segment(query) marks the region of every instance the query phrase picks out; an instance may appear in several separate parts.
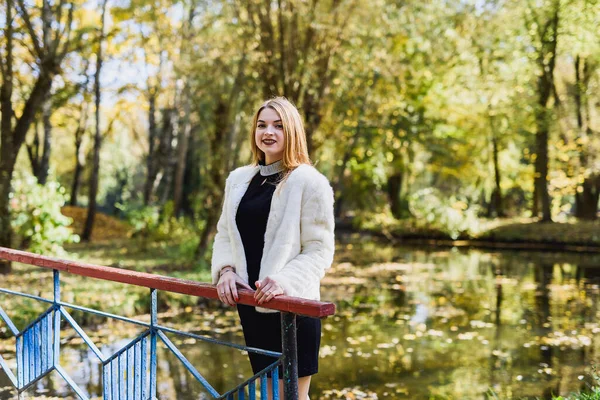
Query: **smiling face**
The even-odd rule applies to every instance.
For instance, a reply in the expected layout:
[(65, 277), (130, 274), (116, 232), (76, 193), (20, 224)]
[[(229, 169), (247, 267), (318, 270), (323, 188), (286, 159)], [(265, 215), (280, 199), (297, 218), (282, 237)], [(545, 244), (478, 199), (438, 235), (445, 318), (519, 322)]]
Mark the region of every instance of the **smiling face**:
[(283, 125), (280, 115), (272, 108), (266, 107), (258, 114), (257, 123), (255, 127), (255, 141), (256, 145), (265, 155), (265, 164), (270, 164), (283, 158), (285, 139)]

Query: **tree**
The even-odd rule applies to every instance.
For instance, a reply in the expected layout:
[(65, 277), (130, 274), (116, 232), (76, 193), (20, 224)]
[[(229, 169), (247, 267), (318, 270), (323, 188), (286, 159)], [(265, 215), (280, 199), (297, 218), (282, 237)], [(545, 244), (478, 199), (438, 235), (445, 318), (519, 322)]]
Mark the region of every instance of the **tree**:
[(264, 99), (277, 95), (282, 95), (294, 102), (304, 115), (309, 154), (313, 155), (318, 146), (314, 134), (321, 124), (327, 105), (326, 97), (337, 70), (333, 64), (343, 42), (351, 36), (351, 25), (357, 13), (358, 2), (345, 0), (339, 1), (335, 0), (302, 2), (291, 0), (279, 0), (275, 3), (256, 0), (241, 1), (235, 0), (234, 5), (237, 18), (241, 21), (244, 28), (250, 30), (246, 36), (259, 39), (253, 46), (260, 52), (253, 67), (260, 73), (262, 94)]
[(545, 222), (552, 222), (550, 203), (550, 196), (548, 190), (548, 172), (549, 166), (548, 147), (550, 126), (552, 114), (551, 109), (552, 96), (554, 92), (554, 74), (557, 57), (557, 47), (559, 35), (560, 11), (560, 0), (547, 0), (542, 7), (529, 3), (526, 13), (528, 27), (535, 50), (535, 63), (538, 69), (537, 74), (537, 103), (534, 111), (536, 124), (535, 143), (535, 157), (534, 166), (535, 172), (533, 205), (532, 212), (533, 216), (539, 216), (541, 206), (541, 220)]
[(600, 172), (597, 167), (594, 169), (594, 158), (597, 158), (596, 146), (593, 145), (593, 136), (598, 135), (598, 132), (594, 132), (592, 128), (589, 103), (590, 83), (592, 77), (595, 71), (598, 67), (598, 63), (591, 60), (587, 57), (577, 54), (574, 61), (574, 65), (576, 80), (573, 92), (576, 106), (577, 127), (580, 136), (579, 140), (580, 146), (580, 166), (582, 170), (583, 180), (575, 193), (575, 214), (577, 218), (585, 220), (593, 220), (597, 219), (598, 209), (598, 205), (600, 197)]
[(84, 230), (81, 237), (83, 241), (87, 241), (91, 240), (96, 210), (100, 162), (100, 152), (102, 137), (100, 126), (100, 118), (101, 90), (100, 81), (103, 59), (103, 45), (105, 37), (105, 25), (107, 4), (108, 0), (103, 0), (101, 8), (101, 20), (98, 35), (98, 40), (96, 54), (96, 68), (94, 78), (95, 114), (95, 127), (93, 151), (92, 173), (89, 184), (89, 197), (88, 210)]
[(575, 117), (575, 126), (573, 130), (577, 134), (573, 140), (580, 157), (573, 157), (578, 163), (574, 169), (576, 183), (574, 199), (575, 216), (579, 219), (586, 220), (594, 220), (598, 218), (598, 211), (600, 196), (600, 129), (595, 119), (592, 105), (598, 98), (594, 96), (595, 90), (599, 82), (598, 75), (600, 71), (600, 48), (598, 32), (596, 28), (600, 22), (600, 3), (581, 0), (573, 0), (564, 17), (569, 21), (567, 33), (568, 47), (566, 46), (574, 74), (572, 83), (567, 83), (566, 92), (571, 95), (564, 98), (572, 98), (573, 104), (573, 111), (565, 110)]
[[(48, 0), (43, 0), (41, 6), (20, 0), (6, 0), (4, 7), (5, 23), (3, 39), (3, 53), (0, 59), (0, 70), (2, 77), (2, 84), (0, 88), (0, 111), (1, 115), (0, 130), (0, 245), (8, 247), (12, 246), (12, 230), (10, 220), (10, 201), (11, 184), (17, 156), (28, 131), (51, 89), (52, 81), (60, 71), (60, 67), (65, 57), (71, 50), (71, 45), (74, 40), (72, 32), (74, 4), (66, 0), (51, 5)], [(33, 79), (31, 89), (20, 104), (13, 98), (17, 71), (16, 67), (31, 67)], [(0, 272), (10, 272), (10, 263), (0, 260)], [(15, 43), (15, 33), (17, 32), (27, 32), (27, 40), (19, 40)], [(22, 61), (15, 58), (24, 53), (32, 54), (32, 60)], [(37, 28), (41, 24), (46, 36), (41, 39)]]
[(75, 129), (73, 134), (74, 146), (74, 160), (75, 164), (69, 202), (70, 206), (76, 206), (78, 198), (79, 190), (81, 183), (81, 177), (84, 166), (84, 156), (82, 150), (83, 137), (87, 129), (89, 114), (89, 110), (91, 102), (90, 77), (88, 73), (89, 61), (85, 61), (82, 73), (84, 80), (81, 86), (81, 100), (78, 105), (75, 105), (76, 110), (73, 118), (76, 120)]

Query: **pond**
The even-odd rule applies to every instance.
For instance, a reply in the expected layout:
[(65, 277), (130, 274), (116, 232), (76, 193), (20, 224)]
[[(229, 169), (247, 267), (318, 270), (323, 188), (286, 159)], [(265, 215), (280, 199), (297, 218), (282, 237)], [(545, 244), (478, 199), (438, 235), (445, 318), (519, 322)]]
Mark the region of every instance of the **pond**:
[[(594, 383), (595, 363), (599, 361), (600, 305), (600, 256), (591, 254), (565, 254), (546, 252), (516, 252), (447, 248), (418, 248), (348, 237), (339, 243), (335, 263), (323, 282), (322, 298), (337, 303), (337, 316), (324, 320), (319, 374), (314, 377), (311, 387), (311, 399), (363, 398), (376, 399), (499, 399), (549, 398), (581, 390)], [(238, 350), (190, 340), (179, 340), (171, 336), (185, 355), (218, 391), (225, 391), (251, 374), (246, 356)], [(234, 311), (209, 307), (161, 315), (161, 323), (239, 343), (243, 341)], [(188, 400), (208, 397), (183, 366), (163, 349), (159, 353), (158, 398)], [(93, 398), (100, 394), (101, 366), (73, 334), (64, 339), (61, 363)], [(54, 373), (28, 392), (30, 396), (68, 398), (74, 396), (59, 376)], [(109, 331), (114, 337), (110, 345), (99, 346), (109, 355), (137, 333), (119, 322), (112, 322), (97, 330), (98, 337)], [(6, 388), (0, 392), (0, 398), (14, 398), (14, 392)], [(1, 373), (0, 386), (8, 386), (8, 379)]]

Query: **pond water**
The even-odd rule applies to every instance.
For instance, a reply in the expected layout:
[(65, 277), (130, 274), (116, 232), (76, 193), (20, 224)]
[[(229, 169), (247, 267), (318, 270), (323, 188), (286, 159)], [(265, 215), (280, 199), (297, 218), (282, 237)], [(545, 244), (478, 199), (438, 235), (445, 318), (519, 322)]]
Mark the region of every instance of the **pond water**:
[[(322, 298), (337, 303), (337, 316), (324, 320), (319, 374), (313, 377), (311, 399), (363, 398), (376, 399), (499, 399), (549, 398), (581, 390), (594, 383), (595, 363), (600, 361), (599, 324), (600, 308), (600, 255), (541, 252), (511, 252), (448, 248), (416, 248), (348, 238), (339, 244), (334, 266), (323, 281)], [(238, 350), (169, 336), (218, 391), (225, 391), (252, 374), (246, 356)], [(234, 312), (208, 308), (174, 315), (161, 315), (161, 323), (239, 343), (244, 343)], [(162, 349), (158, 357), (158, 398), (182, 400), (208, 398), (201, 387), (177, 360)], [(101, 367), (90, 352), (72, 337), (65, 340), (61, 363), (93, 398), (100, 394)], [(55, 372), (28, 391), (29, 396), (72, 398), (73, 394)], [(102, 328), (97, 332), (121, 332), (122, 338), (100, 348), (111, 354), (137, 333), (116, 322)], [(0, 398), (14, 398), (14, 392), (6, 388), (0, 392)], [(0, 373), (0, 386), (8, 386), (7, 378)]]

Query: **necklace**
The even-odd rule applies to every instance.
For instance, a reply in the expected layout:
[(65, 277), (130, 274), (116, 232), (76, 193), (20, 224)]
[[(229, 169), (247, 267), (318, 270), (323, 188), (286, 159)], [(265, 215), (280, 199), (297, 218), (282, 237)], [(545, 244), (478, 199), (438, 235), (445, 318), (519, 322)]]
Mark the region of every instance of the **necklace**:
[(260, 174), (261, 176), (265, 176), (265, 177), (277, 174), (285, 170), (282, 159), (272, 163), (268, 165), (259, 164)]

